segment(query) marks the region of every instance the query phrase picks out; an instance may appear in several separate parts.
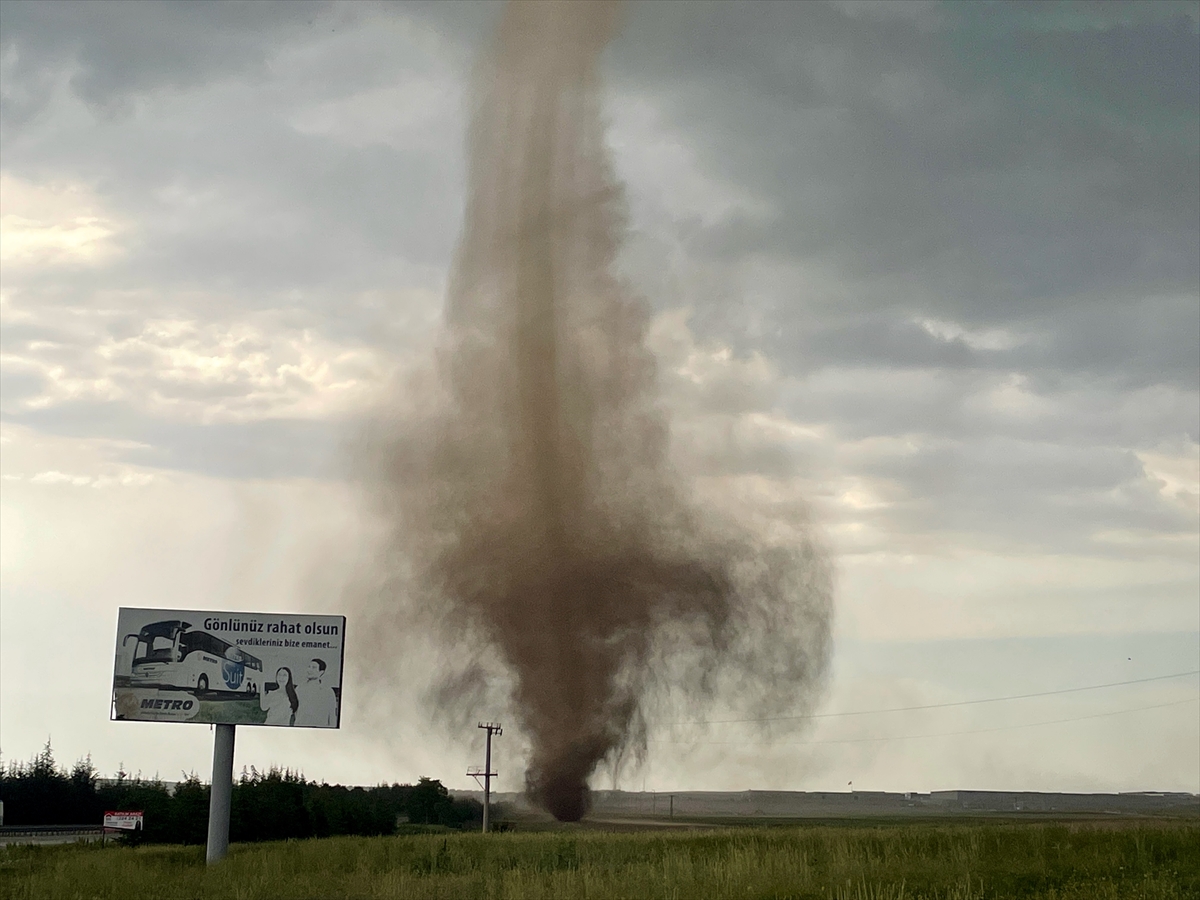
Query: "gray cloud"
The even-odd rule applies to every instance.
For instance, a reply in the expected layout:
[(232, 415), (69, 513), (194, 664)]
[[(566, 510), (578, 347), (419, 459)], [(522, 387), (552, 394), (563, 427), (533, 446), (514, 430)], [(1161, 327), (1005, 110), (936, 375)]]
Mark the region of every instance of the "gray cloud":
[[(607, 61), (613, 142), (632, 208), (628, 272), (658, 310), (660, 375), (682, 463), (709, 488), (787, 522), (816, 518), (843, 556), (843, 629), (887, 636), (901, 618), (909, 633), (1030, 633), (1194, 627), (1200, 379), (1200, 120), (1196, 3), (888, 3), (634, 3)], [(110, 233), (92, 255), (3, 246), (0, 419), (17, 427), (5, 463), (26, 454), (5, 498), (46, 519), (25, 582), (6, 576), (5, 609), (37, 609), (63, 576), (96, 618), (96, 564), (54, 556), (78, 520), (140, 535), (161, 528), (145, 509), (67, 481), (171, 469), (216, 476), (181, 495), (162, 477), (140, 502), (191, 523), (198, 511), (171, 507), (175, 496), (197, 504), (222, 479), (326, 479), (316, 490), (343, 497), (345, 448), (363, 428), (365, 396), (429, 347), (463, 204), (463, 84), (498, 3), (32, 3), (0, 2), (0, 149), (6, 218), (24, 185), (53, 194), (30, 207), (56, 226), (96, 217)], [(878, 643), (838, 650), (893, 688), (897, 671), (960, 682), (970, 666), (1040, 684), (1117, 680), (1126, 661), (1171, 641), (1123, 636), (1083, 641), (1059, 669), (1060, 645), (901, 647), (889, 658)], [(173, 567), (197, 564), (196, 598), (221, 591), (184, 528)], [(158, 597), (179, 579), (146, 563), (136, 546), (125, 559)], [(353, 529), (321, 501), (293, 517), (327, 523), (317, 546)], [(1194, 784), (1193, 746), (1180, 741), (1173, 783)], [(1104, 784), (1152, 788), (1109, 759)], [(106, 440), (102, 465), (86, 468), (88, 439)], [(126, 602), (131, 588), (122, 570), (105, 602)], [(1007, 682), (971, 684), (975, 697), (1011, 693)], [(1102, 650), (1118, 662), (1080, 675)], [(241, 516), (209, 513), (208, 533)], [(313, 550), (298, 567), (334, 569)], [(974, 778), (999, 770), (969, 754)], [(67, 503), (95, 503), (91, 519)], [(1019, 763), (1039, 772), (1043, 753)]]
[(155, 469), (168, 469), (236, 479), (302, 478), (324, 478), (345, 476), (346, 472), (342, 458), (348, 433), (362, 426), (347, 420), (321, 421), (289, 419), (204, 424), (163, 421), (124, 404), (108, 403), (69, 404), (49, 412), (35, 412), (6, 415), (5, 420), (52, 435), (108, 439), (121, 442), (111, 455), (113, 461)]
[[(689, 407), (741, 445), (739, 472), (780, 476), (813, 454), (737, 423), (749, 412), (779, 410), (844, 442), (918, 434), (923, 449), (905, 458), (861, 462), (863, 475), (887, 480), (906, 505), (868, 513), (895, 528), (967, 528), (1015, 534), (1043, 522), (1070, 543), (1089, 515), (1170, 531), (1183, 527), (1152, 498), (1088, 502), (1047, 515), (1046, 482), (1082, 496), (1130, 484), (1129, 448), (1184, 447), (1200, 435), (1197, 395), (1200, 176), (1195, 5), (989, 7), (986, 16), (952, 4), (634, 4), (610, 59), (615, 117), (649, 103), (654, 139), (684, 150), (697, 178), (739, 201), (717, 209), (703, 196), (666, 198), (636, 141), (621, 149), (636, 212), (631, 271), (659, 306), (692, 305), (695, 340), (728, 346), (738, 360), (757, 349), (769, 358), (784, 386), (773, 400), (727, 382)], [(4, 4), (4, 171), (36, 183), (73, 179), (90, 186), (116, 229), (118, 253), (100, 263), (32, 267), (4, 276), (12, 306), (29, 315), (4, 327), (4, 352), (41, 365), (88, 373), (97, 347), (139, 335), (149, 317), (209, 324), (274, 310), (283, 328), (309, 329), (341, 347), (374, 347), (399, 356), (419, 350), (436, 312), (461, 210), (462, 81), (496, 4)], [(46, 384), (26, 367), (4, 371), (4, 415), (64, 433), (126, 433), (160, 448), (145, 459), (224, 474), (317, 471), (309, 456), (247, 445), (340, 426), (264, 409), (277, 422), (151, 427), (156, 414), (130, 400), (91, 407), (83, 400), (26, 410)], [(178, 383), (170, 398), (236, 404), (242, 385)], [(664, 247), (696, 278), (661, 293)], [(72, 332), (61, 311), (106, 308), (104, 323)]]
[[(15, 0), (5, 3), (0, 18), (5, 35), (4, 51), (14, 59), (6, 76), (22, 86), (42, 80), (55, 66), (68, 68), (71, 89), (88, 104), (107, 113), (127, 112), (130, 96), (169, 89), (187, 89), (238, 76), (264, 76), (273, 43), (345, 26), (353, 11), (307, 0), (237, 0), (227, 3), (144, 3), (127, 0), (100, 4), (68, 1), (51, 4)], [(12, 106), (3, 107), (7, 125), (19, 124), (39, 114), (50, 97), (31, 90)]]
[[(711, 173), (774, 207), (769, 218), (733, 217), (692, 237), (693, 254), (744, 266), (764, 257), (825, 267), (854, 286), (843, 300), (873, 318), (886, 309), (992, 324), (1065, 313), (1090, 294), (1116, 313), (1165, 293), (1194, 297), (1200, 272), (1200, 182), (1198, 57), (1195, 17), (1121, 13), (1107, 22), (1098, 13), (1086, 27), (1055, 30), (1001, 6), (978, 18), (944, 6), (935, 28), (917, 19), (887, 21), (848, 16), (821, 4), (704, 5), (687, 9), (655, 3), (637, 10), (635, 36), (625, 38), (621, 81), (628, 89), (651, 91)], [(803, 331), (812, 306), (777, 293), (766, 330)], [(1167, 319), (1163, 332), (1188, 336), (1195, 315), (1177, 305), (1150, 311)], [(1093, 367), (1107, 356), (1110, 368), (1153, 363), (1134, 349), (1091, 357)], [(738, 318), (720, 309), (706, 311), (713, 329), (738, 331)], [(944, 346), (928, 358), (930, 365), (946, 362)], [(1195, 356), (1193, 343), (1181, 336), (1183, 355)]]

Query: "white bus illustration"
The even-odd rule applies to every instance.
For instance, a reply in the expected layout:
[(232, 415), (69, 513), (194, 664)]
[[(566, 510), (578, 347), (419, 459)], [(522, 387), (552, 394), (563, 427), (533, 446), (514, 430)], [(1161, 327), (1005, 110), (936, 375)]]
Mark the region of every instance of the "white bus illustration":
[(166, 620), (144, 625), (137, 634), (125, 634), (121, 647), (136, 639), (130, 670), (129, 681), (132, 686), (193, 688), (199, 691), (226, 691), (257, 695), (261, 687), (263, 665), (261, 660), (224, 640), (205, 631), (192, 631), (190, 623), (180, 620)]

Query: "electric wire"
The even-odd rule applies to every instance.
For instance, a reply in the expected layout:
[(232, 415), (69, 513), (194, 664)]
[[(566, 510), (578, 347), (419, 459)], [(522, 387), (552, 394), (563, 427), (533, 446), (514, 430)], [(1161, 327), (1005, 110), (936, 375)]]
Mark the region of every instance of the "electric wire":
[[(837, 744), (870, 743), (938, 737), (978, 734), (1074, 722), (1113, 716), (1133, 712), (1157, 709), (1191, 703), (1200, 702), (1200, 695), (1187, 699), (1092, 714), (1082, 716), (987, 728), (911, 735), (899, 735), (863, 738), (821, 740), (798, 742), (772, 742), (772, 746), (805, 746), (825, 744)], [(651, 740), (647, 743), (664, 744), (707, 745), (739, 745), (752, 743), (748, 741)]]
[(1027, 699), (1073, 693), (1174, 679), (1200, 675), (1200, 669), (1192, 671), (1100, 684), (1015, 695), (940, 703), (857, 711), (816, 713), (787, 716), (687, 721), (663, 723), (668, 726), (731, 724), (782, 721), (793, 721), (824, 718), (831, 718), (958, 707), (979, 704)]

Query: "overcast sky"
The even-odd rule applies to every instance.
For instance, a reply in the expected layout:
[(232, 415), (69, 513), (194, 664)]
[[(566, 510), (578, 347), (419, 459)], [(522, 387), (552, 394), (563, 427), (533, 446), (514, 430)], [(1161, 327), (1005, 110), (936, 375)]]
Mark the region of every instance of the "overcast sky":
[[(1200, 3), (886, 3), (635, 3), (605, 60), (610, 144), (627, 191), (632, 223), (622, 267), (656, 311), (652, 336), (681, 461), (763, 508), (809, 508), (837, 562), (836, 647), (824, 714), (983, 699), (1195, 672), (1200, 653)], [(351, 478), (352, 445), (394, 376), (425, 354), (436, 327), (464, 200), (464, 91), (471, 63), (498, 8), (467, 3), (0, 3), (1, 396), (0, 747), (5, 760), (29, 758), (49, 737), (63, 762), (89, 752), (102, 770), (209, 774), (208, 727), (108, 722), (116, 609), (122, 606), (344, 612), (348, 587), (368, 568), (377, 527)], [(771, 746), (735, 725), (692, 731), (656, 724), (649, 762), (622, 786), (665, 788), (1200, 790), (1200, 707), (1196, 676), (1021, 700), (913, 712), (825, 718)], [(240, 729), (236, 765), (282, 764), (337, 782), (407, 781), (425, 773), (464, 788), (481, 741), (430, 727), (418, 709), (416, 680), (382, 692), (350, 668), (340, 733)], [(507, 732), (497, 747), (502, 790), (520, 787), (520, 735)]]

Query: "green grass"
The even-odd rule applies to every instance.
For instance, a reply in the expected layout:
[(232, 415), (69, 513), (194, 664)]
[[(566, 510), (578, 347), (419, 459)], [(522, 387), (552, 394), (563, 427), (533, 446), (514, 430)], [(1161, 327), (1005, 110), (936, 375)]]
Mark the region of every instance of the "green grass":
[(201, 700), (196, 720), (202, 722), (216, 722), (228, 724), (264, 724), (267, 713), (261, 709), (258, 698), (247, 699)]
[(576, 829), (534, 833), (411, 835), (381, 838), (341, 838), (234, 846), (228, 859), (216, 867), (206, 868), (200, 847), (71, 845), (59, 847), (14, 847), (0, 852), (0, 897), (24, 900), (87, 898), (204, 898), (465, 898), (770, 898), (858, 900), (1022, 897), (1061, 900), (1104, 900), (1108, 898), (1200, 898), (1200, 827), (1196, 823), (1155, 821), (1143, 823), (1043, 824), (924, 824), (755, 828), (677, 832), (609, 833)]

